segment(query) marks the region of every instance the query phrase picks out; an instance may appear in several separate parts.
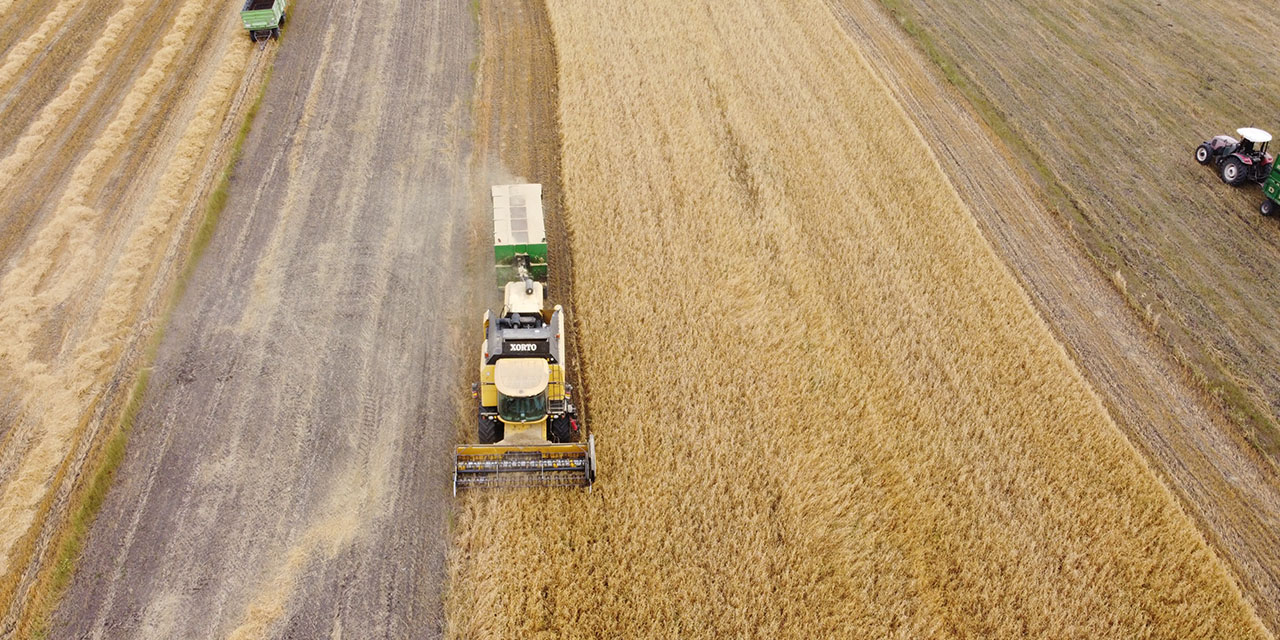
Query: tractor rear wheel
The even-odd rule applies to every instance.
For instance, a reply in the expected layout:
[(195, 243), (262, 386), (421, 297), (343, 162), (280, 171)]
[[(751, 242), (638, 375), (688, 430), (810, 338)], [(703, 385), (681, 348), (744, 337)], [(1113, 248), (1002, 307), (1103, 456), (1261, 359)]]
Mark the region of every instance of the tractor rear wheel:
[(550, 419), (549, 438), (554, 443), (571, 442), (573, 436), (570, 419), (568, 415), (562, 415)]
[(1202, 143), (1196, 150), (1195, 155), (1196, 161), (1200, 164), (1207, 164), (1210, 160), (1212, 154), (1209, 145)]
[(1272, 199), (1265, 197), (1260, 207), (1260, 211), (1263, 216), (1270, 217), (1275, 216), (1278, 210), (1280, 210), (1280, 205), (1277, 205)]
[(504, 426), (499, 420), (480, 415), (478, 421), (478, 439), (481, 444), (493, 444), (502, 440), (504, 436)]
[(1243, 182), (1245, 173), (1243, 163), (1237, 158), (1232, 157), (1226, 160), (1221, 169), (1221, 177), (1222, 181), (1230, 185), (1235, 186)]

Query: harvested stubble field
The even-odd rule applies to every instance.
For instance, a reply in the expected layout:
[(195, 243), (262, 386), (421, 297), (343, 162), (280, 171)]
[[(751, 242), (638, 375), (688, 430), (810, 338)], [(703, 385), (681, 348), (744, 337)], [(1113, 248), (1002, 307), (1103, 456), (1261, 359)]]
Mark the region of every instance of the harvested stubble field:
[(985, 116), (1011, 137), (1050, 194), (1055, 206), (1100, 266), (1110, 272), (1133, 306), (1150, 318), (1207, 389), (1224, 401), (1252, 441), (1275, 460), (1280, 459), (1280, 298), (1280, 224), (1259, 215), (1260, 191), (1255, 185), (1234, 189), (1222, 184), (1213, 170), (1195, 164), (1191, 152), (1203, 139), (1244, 126), (1280, 129), (1273, 88), (1280, 83), (1280, 15), (1273, 6), (1240, 0), (1210, 3), (1116, 0), (984, 2), (965, 0), (879, 0), (899, 15), (946, 66), (952, 79), (987, 106)]
[(565, 216), (573, 240), (574, 291), (603, 475), (593, 493), (469, 494), (458, 519), (446, 611), (455, 637), (725, 637), (1269, 637), (1218, 559), (1111, 420), (984, 238), (907, 118), (821, 2), (553, 2), (548, 4), (558, 53)]
[(60, 0), (56, 2), (0, 2), (0, 294), (0, 523), (0, 636), (11, 632), (64, 519), (106, 434), (115, 428), (147, 343), (185, 261), (211, 185), (226, 162), (242, 113), (265, 69), (234, 21), (224, 20), (233, 2), (134, 0)]

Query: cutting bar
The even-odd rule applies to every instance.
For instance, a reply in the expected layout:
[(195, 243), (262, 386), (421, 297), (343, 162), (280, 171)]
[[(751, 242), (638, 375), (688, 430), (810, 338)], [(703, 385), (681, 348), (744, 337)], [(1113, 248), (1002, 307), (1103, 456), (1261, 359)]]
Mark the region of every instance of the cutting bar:
[(454, 495), (459, 489), (478, 488), (546, 487), (590, 487), (595, 480), (596, 462), (593, 436), (588, 436), (586, 443), (569, 443), (526, 445), (464, 445), (455, 449)]

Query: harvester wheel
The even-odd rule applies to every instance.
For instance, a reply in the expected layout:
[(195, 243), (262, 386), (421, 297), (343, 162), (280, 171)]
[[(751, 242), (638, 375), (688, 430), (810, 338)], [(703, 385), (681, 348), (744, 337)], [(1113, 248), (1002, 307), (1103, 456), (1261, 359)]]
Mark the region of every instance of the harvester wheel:
[(1196, 149), (1195, 155), (1196, 161), (1201, 164), (1206, 164), (1209, 162), (1211, 155), (1211, 150), (1208, 144), (1202, 144)]
[(571, 442), (573, 436), (570, 418), (567, 414), (550, 419), (550, 425), (549, 434), (551, 442), (560, 443)]
[(480, 416), (478, 422), (478, 439), (481, 444), (491, 444), (496, 443), (502, 440), (504, 436), (504, 425), (498, 420)]
[(1277, 205), (1272, 199), (1265, 197), (1260, 207), (1260, 211), (1263, 216), (1270, 217), (1275, 216), (1278, 210), (1280, 210), (1280, 205)]
[(1233, 157), (1228, 159), (1223, 165), (1221, 171), (1221, 178), (1223, 182), (1233, 186), (1240, 184), (1243, 180), (1244, 173), (1244, 168), (1239, 159)]

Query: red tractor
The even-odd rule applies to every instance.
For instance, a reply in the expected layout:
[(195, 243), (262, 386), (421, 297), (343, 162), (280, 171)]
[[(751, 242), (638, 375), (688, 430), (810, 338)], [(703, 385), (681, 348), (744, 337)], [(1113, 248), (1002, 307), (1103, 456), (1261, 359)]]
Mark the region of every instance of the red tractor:
[(1233, 186), (1249, 182), (1264, 182), (1270, 175), (1274, 159), (1271, 154), (1265, 153), (1272, 138), (1271, 134), (1257, 128), (1241, 128), (1236, 131), (1241, 137), (1240, 141), (1225, 135), (1216, 136), (1198, 146), (1195, 153), (1196, 160), (1201, 164), (1214, 163), (1223, 182)]

